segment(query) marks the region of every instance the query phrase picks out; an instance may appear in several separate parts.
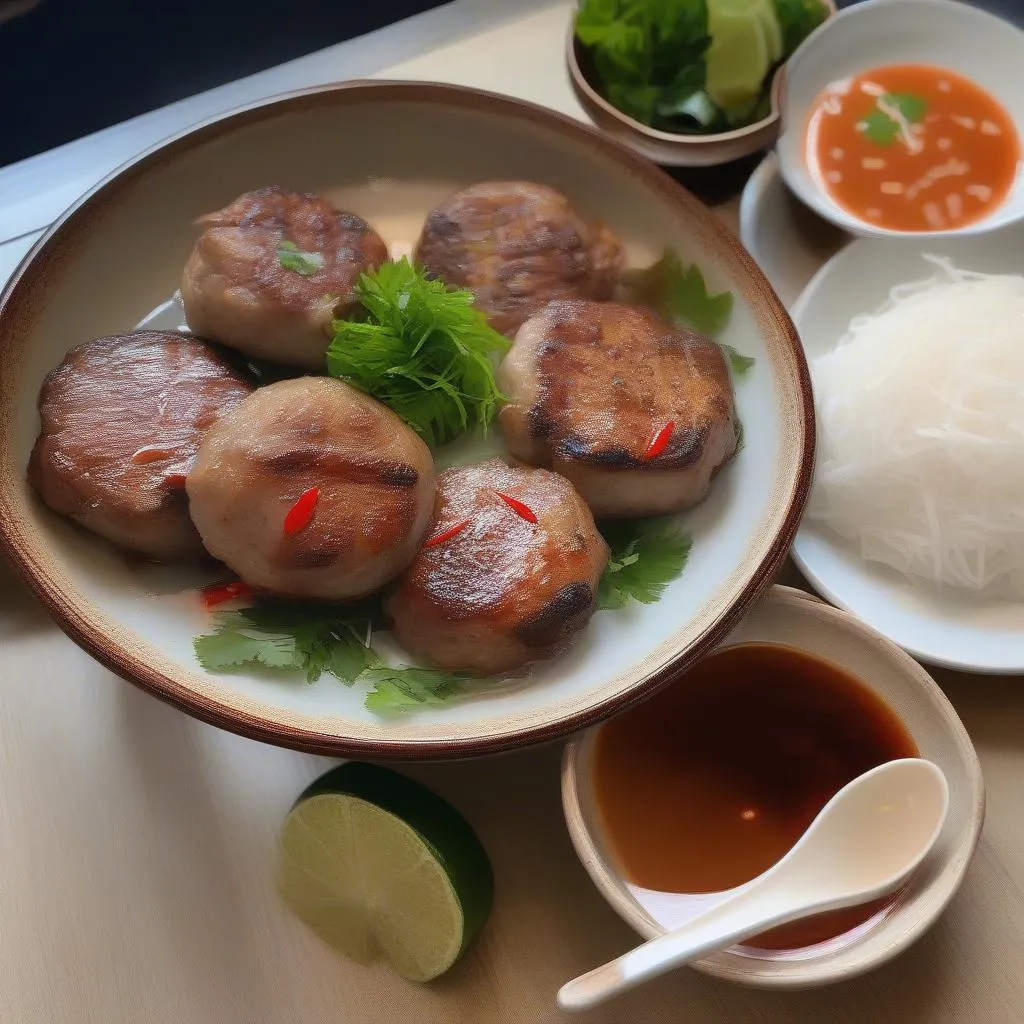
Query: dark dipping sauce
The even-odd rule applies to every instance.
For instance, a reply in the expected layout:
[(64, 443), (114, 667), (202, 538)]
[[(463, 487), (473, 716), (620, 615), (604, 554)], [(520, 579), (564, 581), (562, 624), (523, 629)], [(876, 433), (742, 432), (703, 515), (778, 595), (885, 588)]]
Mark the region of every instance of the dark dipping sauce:
[[(788, 852), (835, 793), (860, 774), (891, 760), (920, 755), (899, 717), (872, 691), (838, 666), (798, 650), (775, 644), (746, 644), (709, 656), (672, 686), (603, 726), (596, 740), (593, 773), (599, 811), (623, 876), (634, 885), (661, 892), (700, 894), (732, 889), (762, 874)], [(746, 946), (768, 950), (798, 949), (831, 939), (867, 921), (890, 902), (892, 898), (784, 925), (746, 942)]]

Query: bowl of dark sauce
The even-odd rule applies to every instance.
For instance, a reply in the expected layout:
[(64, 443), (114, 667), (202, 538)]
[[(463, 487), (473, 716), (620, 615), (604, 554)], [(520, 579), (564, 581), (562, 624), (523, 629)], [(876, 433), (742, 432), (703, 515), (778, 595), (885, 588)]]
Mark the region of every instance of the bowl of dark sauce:
[(936, 919), (960, 883), (980, 833), (985, 805), (979, 764), (962, 724), (936, 684), (914, 660), (847, 614), (787, 588), (776, 587), (721, 647), (660, 692), (568, 745), (563, 766), (563, 803), (570, 834), (584, 867), (612, 907), (644, 937), (653, 937), (693, 919), (766, 871), (790, 850), (828, 800), (848, 782), (879, 764), (905, 757), (924, 757), (937, 763), (951, 783), (951, 813), (934, 851), (902, 890), (883, 900), (785, 925), (693, 965), (698, 969), (737, 982), (768, 987), (808, 987), (847, 978), (875, 967), (904, 949)]

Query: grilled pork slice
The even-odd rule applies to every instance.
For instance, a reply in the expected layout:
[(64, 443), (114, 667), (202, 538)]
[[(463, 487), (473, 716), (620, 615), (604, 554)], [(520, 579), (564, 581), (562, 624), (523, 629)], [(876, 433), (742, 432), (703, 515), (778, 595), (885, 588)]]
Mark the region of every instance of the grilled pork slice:
[(228, 206), (198, 220), (203, 229), (185, 265), (181, 291), (187, 321), (193, 333), (230, 346), (250, 356), (323, 372), (332, 319), (348, 316), (356, 304), (354, 289), (361, 273), (377, 268), (387, 257), (386, 244), (360, 216), (337, 209), (321, 196), (291, 192), (275, 186), (244, 194)]
[(509, 400), (500, 413), (500, 422), (511, 452), (527, 463), (552, 468), (572, 481), (598, 518), (658, 515), (690, 507), (705, 498), (714, 475), (736, 452), (739, 430), (728, 366), (719, 345), (700, 334), (668, 326), (646, 308), (615, 303), (555, 302), (523, 324), (499, 370), (498, 383)]
[(495, 331), (511, 336), (525, 320), (554, 299), (610, 298), (622, 259), (619, 241), (605, 226), (585, 222), (564, 196), (549, 187), (522, 181), (480, 183), (456, 193), (429, 214), (416, 249), (415, 260), (450, 286), (467, 288), (475, 294), (477, 307), (486, 314)]
[(142, 331), (96, 339), (75, 347), (45, 379), (37, 402), (42, 426), (29, 463), (29, 481), (48, 507), (121, 546), (157, 560), (175, 561), (203, 557), (203, 547), (189, 516), (184, 486), (199, 444), (208, 428), (251, 393), (253, 384), (218, 352), (200, 340), (175, 332)]
[(497, 458), (479, 464), (448, 469), (439, 476), (436, 510), (430, 536), (386, 604), (397, 640), (413, 655), (441, 668), (478, 673), (504, 672), (558, 652), (586, 625), (594, 609), (596, 589), (610, 554), (585, 503), (567, 480), (550, 471), (512, 466)]
[(187, 483), (192, 517), (209, 552), (258, 589), (286, 596), (338, 600), (368, 595), (400, 572), (412, 561), (427, 528), (434, 507), (435, 479), (432, 458), (426, 446), (398, 416), (377, 401), (345, 383), (327, 378), (306, 377), (262, 387), (225, 417), (206, 435)]

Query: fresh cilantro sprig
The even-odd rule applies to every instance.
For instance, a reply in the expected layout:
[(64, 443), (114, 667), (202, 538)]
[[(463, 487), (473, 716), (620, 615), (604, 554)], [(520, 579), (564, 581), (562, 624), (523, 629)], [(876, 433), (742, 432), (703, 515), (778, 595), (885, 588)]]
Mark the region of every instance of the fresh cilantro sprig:
[(419, 668), (390, 666), (369, 646), (373, 630), (381, 624), (380, 605), (372, 603), (332, 608), (323, 605), (262, 599), (253, 607), (214, 613), (214, 632), (196, 637), (193, 642), (198, 662), (208, 671), (217, 672), (254, 664), (273, 670), (302, 672), (310, 683), (329, 673), (348, 685), (359, 683), (370, 685), (365, 704), (368, 709), (381, 714), (404, 712), (426, 704), (437, 704), (456, 693), (465, 675)]
[[(644, 269), (628, 271), (624, 276), (624, 283), (632, 301), (649, 307), (667, 322), (678, 327), (687, 327), (714, 338), (725, 330), (732, 315), (732, 292), (711, 292), (696, 262), (686, 266), (674, 249), (666, 249), (661, 258)], [(752, 368), (757, 360), (752, 356), (739, 353), (730, 345), (722, 345), (734, 377), (742, 377)]]
[[(415, 667), (391, 667), (371, 647), (373, 632), (384, 624), (380, 603), (373, 600), (350, 605), (335, 606), (260, 598), (254, 606), (213, 613), (213, 631), (193, 638), (196, 659), (207, 672), (222, 672), (253, 665), (276, 671), (302, 673), (310, 683), (329, 673), (347, 685), (362, 684), (369, 687), (365, 700), (366, 709), (382, 715), (401, 713), (420, 707), (439, 704), (460, 692), (469, 675)], [(667, 586), (684, 571), (692, 541), (671, 519), (621, 521), (607, 524), (601, 529), (612, 553), (598, 587), (597, 608), (621, 609), (632, 601), (647, 604), (658, 602)]]
[(908, 93), (887, 93), (875, 99), (876, 108), (861, 121), (859, 127), (866, 138), (877, 145), (884, 147), (892, 145), (904, 130), (899, 120), (890, 112), (896, 112), (902, 120), (909, 124), (917, 124), (923, 121), (927, 110), (927, 101), (922, 97)]
[(754, 366), (756, 362), (755, 358), (743, 355), (736, 350), (733, 346), (722, 343), (719, 344), (728, 359), (733, 375), (737, 377), (742, 377)]
[(294, 242), (286, 240), (281, 242), (277, 250), (278, 263), (282, 268), (299, 274), (303, 276), (311, 276), (320, 270), (323, 265), (323, 256), (315, 252), (301, 251)]
[(380, 714), (398, 713), (416, 709), (425, 705), (437, 705), (459, 692), (460, 683), (468, 677), (464, 675), (413, 667), (394, 668), (381, 664), (376, 667), (367, 669), (358, 679), (373, 686), (367, 695), (365, 705), (367, 709)]
[(659, 260), (647, 268), (624, 275), (624, 283), (633, 301), (648, 306), (670, 323), (688, 327), (713, 337), (718, 335), (728, 324), (733, 308), (733, 295), (729, 292), (711, 293), (697, 264), (684, 265), (678, 253), (668, 247)]
[(405, 258), (396, 263), (387, 262), (371, 273), (362, 275), (355, 290), (363, 309), (363, 319), (336, 321), (327, 359), (329, 373), (359, 388), (389, 406), (431, 446), (440, 445), (477, 426), (486, 429), (495, 415), (501, 395), (495, 381), (495, 356), (508, 350), (509, 342), (489, 326), (484, 316), (473, 307), (474, 296), (467, 290), (449, 289), (442, 281), (429, 279)]
[(690, 537), (671, 519), (620, 520), (604, 524), (601, 531), (611, 550), (610, 560), (599, 582), (597, 604), (600, 609), (621, 609), (633, 601), (645, 604), (655, 603), (661, 598), (666, 587), (681, 575), (686, 565), (692, 544)]
[[(666, 249), (660, 259), (644, 270), (628, 272), (624, 277), (624, 283), (632, 301), (648, 306), (668, 322), (680, 327), (689, 327), (715, 339), (726, 327), (731, 317), (734, 301), (732, 292), (711, 293), (697, 264), (685, 265), (675, 250)], [(721, 344), (735, 377), (743, 377), (756, 363), (754, 358), (743, 355), (730, 345)]]

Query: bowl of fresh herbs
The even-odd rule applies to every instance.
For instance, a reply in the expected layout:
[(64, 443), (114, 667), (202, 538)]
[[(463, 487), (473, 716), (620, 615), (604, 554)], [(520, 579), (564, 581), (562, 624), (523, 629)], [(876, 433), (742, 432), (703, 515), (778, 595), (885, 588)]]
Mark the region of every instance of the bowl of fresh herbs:
[(836, 11), (834, 0), (580, 0), (567, 40), (566, 59), (576, 96), (598, 126), (655, 162), (670, 166), (709, 166), (728, 162), (772, 146), (780, 132), (778, 102), (784, 64), (801, 43)]

